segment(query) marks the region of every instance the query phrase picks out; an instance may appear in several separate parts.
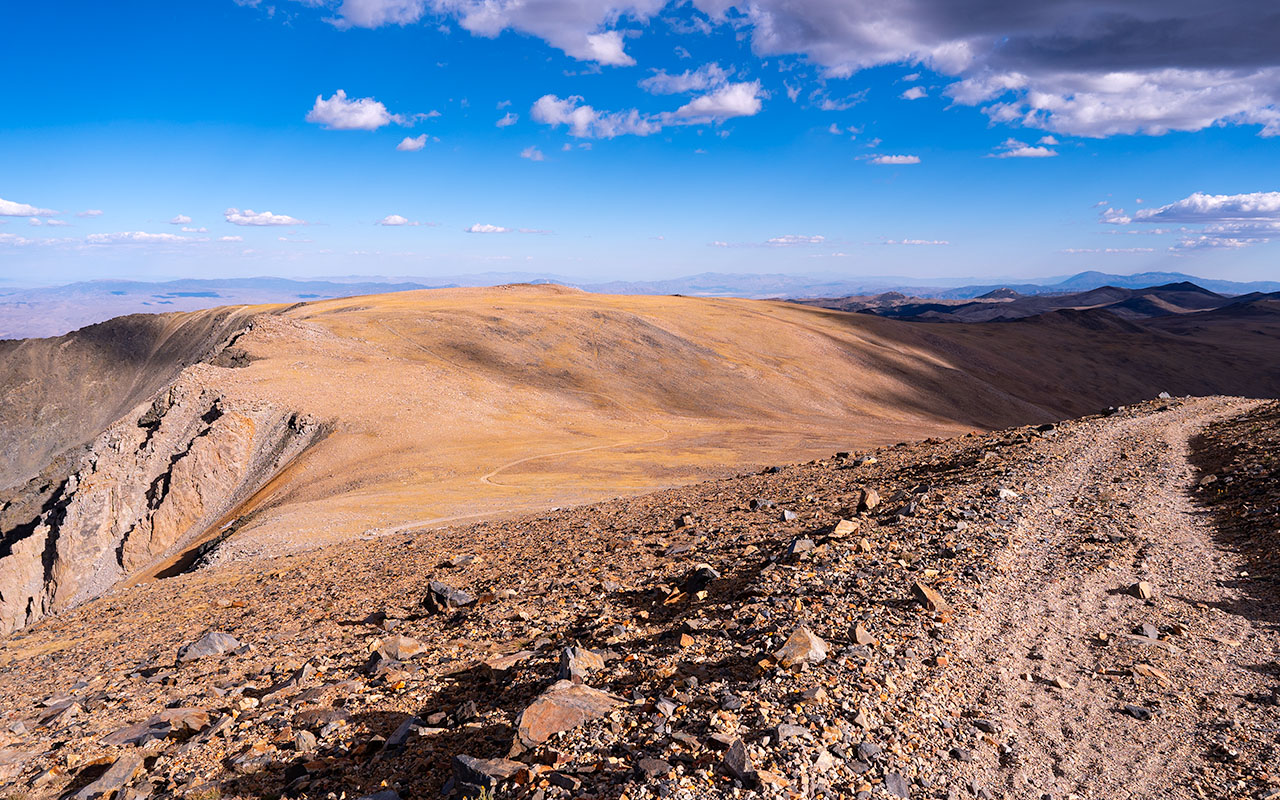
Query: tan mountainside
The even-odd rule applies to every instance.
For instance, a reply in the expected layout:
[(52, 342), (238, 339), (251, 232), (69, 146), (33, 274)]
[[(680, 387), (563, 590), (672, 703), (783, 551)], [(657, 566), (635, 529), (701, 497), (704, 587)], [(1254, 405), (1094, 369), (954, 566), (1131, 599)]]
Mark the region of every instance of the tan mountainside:
[(332, 542), (472, 517), (531, 510), (631, 493), (831, 451), (1076, 415), (1159, 393), (1280, 394), (1274, 355), (1254, 339), (1236, 350), (1229, 329), (1175, 336), (1101, 312), (1064, 312), (1006, 324), (930, 326), (772, 302), (589, 294), (559, 287), (512, 286), (489, 289), (440, 290), (114, 321), (57, 339), (22, 342), (0, 353), (5, 398), (0, 433), (7, 447), (51, 461), (35, 479), (34, 456), (8, 466), (9, 502), (0, 512), (0, 577), (10, 589), (0, 601), (0, 629), (9, 630), (99, 594), (119, 581), (175, 573), (204, 560), (277, 555)]

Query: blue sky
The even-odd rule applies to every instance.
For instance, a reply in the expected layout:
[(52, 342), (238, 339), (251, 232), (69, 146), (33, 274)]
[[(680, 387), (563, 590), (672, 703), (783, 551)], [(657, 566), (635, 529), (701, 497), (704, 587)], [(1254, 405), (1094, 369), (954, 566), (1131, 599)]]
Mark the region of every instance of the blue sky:
[(195, 3), (17, 4), (6, 10), (8, 62), (25, 66), (0, 112), (0, 281), (28, 284), (102, 278), (378, 275), (429, 276), (491, 271), (549, 273), (585, 278), (647, 279), (708, 271), (940, 277), (1040, 277), (1096, 269), (1120, 273), (1162, 269), (1230, 279), (1277, 278), (1280, 229), (1280, 25), (1256, 3), (1218, 3), (1209, 18), (1193, 2), (1044, 2), (909, 0), (873, 3), (862, 0), (697, 0), (679, 5), (652, 0), (333, 0), (209, 0)]

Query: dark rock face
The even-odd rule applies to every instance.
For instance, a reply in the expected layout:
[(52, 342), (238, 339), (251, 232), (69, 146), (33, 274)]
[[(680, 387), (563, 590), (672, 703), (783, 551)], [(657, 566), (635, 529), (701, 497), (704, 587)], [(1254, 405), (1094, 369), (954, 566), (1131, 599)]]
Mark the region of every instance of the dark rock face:
[(241, 407), (226, 404), (219, 395), (184, 377), (107, 429), (84, 450), (57, 460), (16, 494), (0, 511), (0, 636), (54, 613), (94, 599), (118, 583), (170, 558), (181, 562), (184, 551), (210, 532), (210, 528), (325, 433), (321, 424), (269, 406)]

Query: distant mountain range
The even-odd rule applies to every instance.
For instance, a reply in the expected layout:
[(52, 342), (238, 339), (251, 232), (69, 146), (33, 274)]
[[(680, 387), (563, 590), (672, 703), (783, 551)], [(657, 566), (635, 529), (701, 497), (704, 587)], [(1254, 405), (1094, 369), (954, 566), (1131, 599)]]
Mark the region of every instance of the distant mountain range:
[(895, 292), (876, 295), (794, 300), (801, 304), (923, 322), (986, 322), (1015, 320), (1058, 311), (1105, 311), (1126, 319), (1146, 319), (1238, 307), (1260, 300), (1280, 300), (1280, 293), (1253, 292), (1245, 295), (1225, 295), (1210, 291), (1189, 281), (1134, 289), (1112, 286), (1104, 286), (1077, 293), (1025, 295), (1006, 287), (994, 290), (972, 299), (922, 298)]
[(346, 296), (462, 286), (480, 286), (510, 283), (558, 283), (596, 293), (750, 297), (754, 298), (818, 298), (814, 305), (861, 310), (928, 305), (927, 301), (1003, 300), (1017, 302), (993, 313), (988, 305), (957, 312), (958, 303), (940, 303), (948, 308), (927, 308), (884, 315), (922, 317), (931, 312), (947, 315), (1006, 318), (1032, 308), (1048, 310), (1065, 307), (1093, 307), (1100, 304), (1085, 300), (1034, 302), (1033, 298), (1070, 295), (1101, 288), (1136, 289), (1189, 283), (1219, 296), (1280, 292), (1280, 282), (1262, 281), (1245, 283), (1201, 278), (1179, 273), (1143, 273), (1125, 276), (1094, 272), (1085, 272), (1062, 279), (1051, 278), (1044, 283), (1019, 281), (992, 283), (938, 281), (934, 286), (918, 279), (888, 276), (848, 278), (778, 274), (704, 273), (677, 278), (647, 281), (587, 282), (559, 275), (532, 273), (490, 273), (432, 278), (338, 278), (299, 280), (274, 277), (192, 279), (158, 282), (103, 280), (45, 288), (0, 290), (0, 339), (52, 336), (125, 314), (196, 310), (226, 305), (300, 302)]

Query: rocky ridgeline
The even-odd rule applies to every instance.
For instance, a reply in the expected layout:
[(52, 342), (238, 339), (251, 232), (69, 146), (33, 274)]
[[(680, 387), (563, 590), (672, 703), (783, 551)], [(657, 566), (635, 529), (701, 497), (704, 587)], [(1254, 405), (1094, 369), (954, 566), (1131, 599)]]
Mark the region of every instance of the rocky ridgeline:
[(179, 558), (183, 550), (216, 526), (229, 523), (224, 517), (324, 433), (321, 425), (278, 408), (231, 403), (203, 386), (217, 383), (199, 380), (196, 373), (218, 367), (202, 364), (191, 368), (150, 402), (141, 406), (84, 447), (63, 455), (0, 506), (0, 635), (100, 596), (116, 584), (166, 559)]
[[(230, 565), (117, 593), (12, 637), (0, 673), (0, 777), (13, 793), (81, 798), (119, 797), (510, 798), (881, 798), (994, 796), (976, 769), (1009, 770), (1018, 762), (1018, 744), (959, 679), (958, 642), (998, 576), (992, 567), (1014, 532), (1047, 447), (1062, 429), (1046, 426), (885, 449), (532, 517), (388, 537), (253, 569)], [(1153, 588), (1134, 584), (1116, 588), (1137, 609)], [(1162, 671), (1152, 667), (1125, 679), (1160, 684)], [(1140, 635), (1166, 643), (1170, 633), (1156, 629)], [(1134, 720), (1150, 708), (1135, 704), (1125, 712)]]

